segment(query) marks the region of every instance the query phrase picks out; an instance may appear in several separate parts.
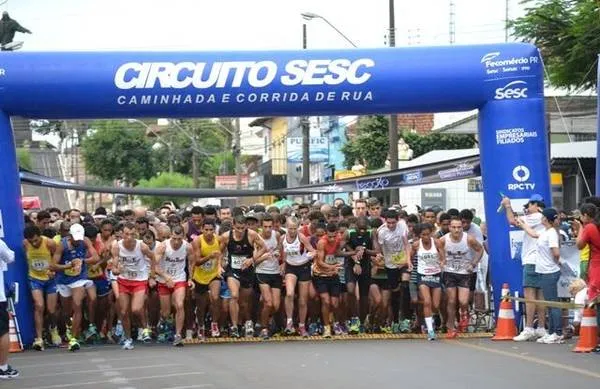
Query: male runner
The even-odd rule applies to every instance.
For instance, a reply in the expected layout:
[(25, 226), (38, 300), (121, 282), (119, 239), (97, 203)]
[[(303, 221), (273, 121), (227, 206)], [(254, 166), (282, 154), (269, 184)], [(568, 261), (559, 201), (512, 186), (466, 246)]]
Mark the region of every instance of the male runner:
[(281, 300), (281, 292), (282, 284), (281, 269), (279, 259), (281, 255), (281, 243), (280, 236), (278, 232), (273, 231), (273, 217), (268, 214), (262, 218), (261, 225), (262, 229), (261, 236), (265, 243), (266, 248), (266, 252), (255, 260), (257, 282), (261, 293), (263, 307), (260, 313), (260, 323), (262, 327), (261, 336), (264, 340), (269, 338), (269, 332), (268, 328), (270, 316), (279, 311)]
[[(54, 253), (50, 269), (56, 272), (57, 289), (62, 298), (63, 313), (68, 317), (72, 312), (72, 322), (71, 335), (69, 341), (69, 351), (75, 351), (81, 349), (78, 340), (81, 332), (82, 318), (82, 303), (87, 291), (88, 299), (88, 304), (94, 304), (96, 297), (93, 282), (87, 279), (87, 266), (97, 263), (99, 258), (90, 240), (84, 236), (84, 227), (77, 223), (71, 225), (69, 229), (69, 235), (61, 240)], [(90, 322), (93, 322), (93, 318), (89, 318)]]
[(207, 307), (210, 300), (211, 324), (211, 337), (216, 338), (220, 336), (219, 325), (219, 321), (221, 308), (220, 297), (221, 278), (224, 272), (223, 267), (223, 258), (220, 248), (220, 237), (215, 234), (216, 226), (214, 221), (210, 219), (206, 219), (203, 223), (203, 230), (201, 235), (192, 242), (195, 255), (195, 260), (191, 272), (194, 286), (197, 320), (200, 327), (199, 336), (205, 338), (204, 324)]
[[(188, 284), (186, 272), (186, 267), (192, 267), (192, 262), (194, 259), (192, 245), (185, 241), (185, 237), (183, 229), (180, 225), (173, 228), (171, 237), (156, 248), (155, 255), (158, 260), (158, 273), (166, 274), (170, 279), (172, 285), (168, 285), (169, 280), (161, 276), (157, 277), (161, 311), (161, 317), (163, 321), (168, 319), (171, 313), (171, 306), (175, 305), (175, 327), (176, 331), (173, 343), (174, 346), (183, 346), (182, 332), (185, 318), (184, 301)], [(190, 288), (193, 284), (189, 280)]]
[(173, 279), (162, 272), (160, 268), (156, 268), (156, 261), (154, 253), (140, 240), (136, 239), (135, 223), (127, 222), (123, 225), (122, 240), (113, 242), (111, 249), (113, 274), (117, 275), (119, 294), (118, 299), (121, 319), (123, 324), (125, 340), (123, 346), (124, 351), (134, 349), (131, 333), (131, 319), (130, 314), (136, 317), (138, 321), (146, 327), (143, 331), (144, 341), (149, 341), (151, 332), (148, 327), (147, 318), (144, 310), (144, 306), (148, 285), (149, 274), (152, 269), (165, 280), (168, 287), (174, 287)]
[(446, 259), (446, 263), (444, 267), (443, 281), (446, 291), (448, 299), (447, 306), (447, 327), (448, 329), (447, 338), (451, 339), (457, 337), (457, 332), (455, 328), (456, 306), (457, 298), (460, 312), (459, 331), (465, 331), (468, 325), (468, 317), (470, 286), (471, 275), (476, 268), (483, 254), (483, 246), (472, 236), (463, 231), (463, 225), (461, 220), (453, 219), (450, 225), (450, 233), (444, 236), (440, 241), (440, 250), (445, 250)]
[[(382, 294), (382, 311), (385, 312), (389, 309), (391, 302), (391, 292), (399, 290), (404, 294), (409, 293), (408, 283), (412, 269), (412, 264), (410, 260), (410, 247), (408, 243), (408, 227), (404, 220), (398, 220), (398, 213), (393, 210), (389, 210), (384, 213), (385, 224), (378, 228), (374, 235), (374, 246), (376, 251), (382, 254), (384, 260), (385, 270), (387, 277), (387, 286), (390, 290), (385, 290)], [(389, 323), (386, 323), (384, 330), (387, 332)], [(394, 314), (392, 316), (389, 321), (393, 320)]]
[[(341, 287), (338, 273), (344, 266), (337, 261), (336, 256), (341, 255), (341, 248), (346, 245), (339, 236), (336, 224), (329, 224), (327, 227), (327, 235), (317, 243), (317, 258), (314, 265), (313, 270), (315, 288), (319, 294), (321, 302), (321, 312), (324, 325), (323, 337), (327, 338), (331, 338), (331, 331), (330, 312), (337, 312)], [(336, 318), (336, 321), (340, 318)]]
[(54, 346), (60, 346), (62, 342), (56, 327), (57, 293), (56, 284), (54, 278), (54, 273), (50, 271), (50, 265), (54, 254), (56, 250), (56, 245), (54, 241), (41, 235), (40, 229), (36, 226), (25, 227), (23, 245), (27, 260), (28, 266), (29, 283), (34, 304), (34, 313), (36, 337), (33, 344), (33, 348), (41, 352), (44, 348), (44, 343), (42, 336), (45, 310), (47, 309), (50, 323), (50, 329), (51, 339)]
[(250, 314), (250, 299), (252, 298), (254, 281), (254, 257), (260, 257), (265, 253), (266, 248), (262, 239), (256, 232), (248, 229), (246, 223), (245, 216), (239, 215), (234, 218), (233, 229), (229, 232), (220, 236), (220, 249), (223, 254), (227, 249), (228, 257), (228, 262), (226, 270), (226, 275), (227, 283), (231, 293), (230, 306), (230, 316), (232, 325), (231, 332), (231, 337), (240, 337), (238, 328), (240, 313), (242, 317), (246, 319), (245, 328), (245, 334), (249, 337), (253, 336), (254, 330)]
[(204, 217), (204, 211), (202, 207), (198, 206), (194, 206), (191, 210), (191, 220), (183, 225), (184, 230), (187, 241), (191, 243), (195, 238), (201, 234), (202, 228), (202, 224)]

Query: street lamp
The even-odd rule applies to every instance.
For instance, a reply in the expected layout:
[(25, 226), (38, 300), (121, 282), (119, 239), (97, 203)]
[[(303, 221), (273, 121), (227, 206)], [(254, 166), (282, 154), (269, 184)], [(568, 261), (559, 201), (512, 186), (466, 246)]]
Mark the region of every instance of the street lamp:
[(323, 16), (310, 12), (304, 12), (300, 14), (305, 20), (309, 21), (315, 19), (321, 19), (331, 27), (351, 45), (356, 48), (357, 46), (354, 42), (343, 33)]

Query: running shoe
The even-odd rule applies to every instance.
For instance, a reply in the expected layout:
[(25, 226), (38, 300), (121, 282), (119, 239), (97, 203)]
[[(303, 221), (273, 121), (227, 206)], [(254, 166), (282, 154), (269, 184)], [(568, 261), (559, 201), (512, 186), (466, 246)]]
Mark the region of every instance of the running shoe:
[(185, 340), (188, 341), (192, 341), (193, 339), (193, 330), (189, 329), (186, 330), (186, 335)]
[(299, 328), (299, 333), (301, 337), (305, 338), (309, 337), (309, 334), (306, 329), (305, 325), (300, 325)]
[(249, 337), (250, 338), (254, 336), (254, 326), (252, 321), (251, 320), (247, 320), (245, 324), (245, 328), (244, 329), (245, 337)]
[(448, 331), (446, 335), (446, 339), (454, 339), (458, 338), (458, 332), (454, 329), (448, 329)]
[(313, 323), (315, 322), (309, 324), (308, 331), (309, 336), (315, 336), (319, 334), (319, 329), (317, 323)]
[(263, 328), (260, 333), (260, 337), (264, 340), (268, 340), (269, 338), (269, 333), (267, 328)]
[(544, 343), (545, 344), (560, 344), (564, 343), (564, 337), (555, 333), (552, 334), (545, 338)]
[(15, 369), (13, 369), (9, 364), (6, 370), (0, 370), (0, 379), (10, 379), (15, 378), (19, 376), (19, 372)]
[(33, 349), (39, 351), (43, 351), (44, 349), (44, 343), (43, 339), (39, 338), (35, 338), (35, 339), (32, 345)]
[(72, 352), (76, 351), (80, 349), (80, 345), (76, 338), (71, 338), (69, 342), (69, 351), (73, 351)]
[(547, 332), (545, 328), (538, 328), (535, 330), (535, 334), (537, 338), (539, 338), (543, 337), (547, 335)]
[(468, 327), (469, 323), (469, 319), (467, 315), (462, 315), (459, 323), (458, 330), (459, 332), (463, 333), (467, 332)]
[(57, 347), (61, 346), (62, 344), (62, 340), (60, 336), (56, 327), (51, 327), (50, 330), (51, 340), (53, 345)]
[(98, 335), (98, 332), (96, 327), (94, 324), (90, 323), (87, 330), (86, 331), (84, 337), (85, 337), (85, 341), (88, 342), (95, 340), (95, 339)]
[(513, 337), (513, 341), (519, 342), (536, 340), (537, 338), (536, 331), (532, 328), (527, 327), (517, 336)]
[(206, 339), (206, 332), (204, 326), (203, 326), (199, 328), (197, 333), (197, 337), (199, 341), (204, 342)]
[(124, 329), (121, 321), (119, 320), (118, 320), (114, 330), (114, 334), (117, 338), (121, 338), (124, 334)]
[(288, 322), (285, 329), (285, 334), (289, 336), (293, 335), (295, 334), (295, 330), (293, 324), (293, 322)]
[(335, 322), (334, 325), (334, 335), (338, 336), (343, 334), (342, 328), (339, 322)]
[(137, 341), (139, 342), (143, 342), (143, 330), (142, 328), (138, 328), (137, 333), (138, 333), (137, 336)]
[(399, 325), (400, 325), (400, 332), (403, 333), (410, 333), (411, 331), (411, 321), (408, 319), (404, 319), (406, 320), (401, 321)]
[(349, 331), (349, 333), (354, 335), (360, 333), (360, 329), (361, 325), (360, 319), (357, 317), (353, 317), (350, 322)]
[(401, 333), (401, 324), (399, 323), (394, 322), (391, 327), (391, 331), (393, 334), (397, 334)]
[(546, 343), (546, 339), (550, 337), (551, 335), (547, 333), (545, 335), (537, 339), (536, 342), (542, 344)]
[(124, 341), (122, 348), (124, 350), (132, 350), (134, 349), (133, 340), (130, 338)]
[(230, 336), (233, 338), (240, 338), (240, 335), (239, 330), (237, 326), (232, 326), (230, 330)]
[(145, 343), (150, 343), (152, 340), (152, 336), (151, 338), (152, 333), (150, 329), (148, 328), (146, 328), (142, 330), (142, 341)]
[(385, 334), (391, 334), (392, 332), (392, 328), (388, 325), (384, 326), (383, 325), (380, 329), (381, 332)]
[(327, 326), (324, 326), (323, 335), (324, 338), (331, 338), (332, 336), (331, 331), (331, 327), (329, 325), (325, 325)]
[(177, 334), (178, 335), (175, 335), (173, 342), (173, 346), (179, 347), (183, 347), (184, 345), (183, 339), (182, 339), (181, 335)]
[(429, 341), (433, 341), (437, 338), (436, 337), (435, 331), (432, 330), (427, 332), (427, 338)]
[(220, 333), (218, 324), (215, 322), (214, 321), (211, 325), (211, 337), (216, 338), (220, 337)]

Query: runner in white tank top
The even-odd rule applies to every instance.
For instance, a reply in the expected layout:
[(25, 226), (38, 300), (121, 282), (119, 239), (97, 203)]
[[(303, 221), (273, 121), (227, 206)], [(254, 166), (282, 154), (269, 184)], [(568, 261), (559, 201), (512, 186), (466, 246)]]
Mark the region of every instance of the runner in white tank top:
[[(156, 250), (156, 255), (159, 260), (157, 271), (158, 290), (160, 299), (161, 317), (161, 322), (167, 320), (171, 314), (172, 303), (175, 307), (175, 337), (173, 343), (174, 346), (183, 346), (182, 334), (185, 318), (185, 311), (184, 304), (187, 287), (193, 285), (191, 278), (189, 281), (186, 273), (186, 268), (191, 269), (192, 262), (194, 259), (192, 245), (185, 240), (185, 234), (182, 226), (175, 226), (172, 231), (171, 238), (159, 244)], [(159, 324), (159, 328), (164, 327)]]
[(436, 336), (433, 326), (433, 319), (432, 314), (439, 310), (441, 299), (441, 273), (445, 260), (444, 250), (440, 248), (441, 244), (432, 237), (434, 230), (433, 224), (424, 223), (415, 226), (415, 232), (420, 237), (413, 243), (412, 250), (417, 255), (417, 282), (420, 298), (423, 302), (423, 312), (428, 332), (428, 340), (435, 340)]
[(299, 321), (298, 330), (303, 337), (308, 337), (308, 332), (305, 326), (308, 311), (307, 304), (309, 296), (309, 288), (311, 284), (311, 274), (310, 261), (314, 256), (316, 252), (310, 242), (309, 238), (299, 233), (299, 220), (293, 216), (287, 219), (287, 233), (281, 238), (284, 267), (286, 293), (284, 302), (287, 320), (285, 330), (286, 334), (291, 335), (295, 333), (295, 329), (293, 324), (294, 304), (296, 285), (298, 285), (298, 317)]
[(261, 237), (265, 243), (266, 248), (266, 252), (255, 260), (256, 266), (256, 277), (261, 294), (263, 305), (260, 314), (260, 323), (262, 328), (260, 336), (264, 339), (268, 339), (270, 336), (268, 329), (271, 315), (279, 310), (281, 299), (282, 280), (280, 263), (279, 259), (281, 255), (282, 248), (279, 233), (273, 230), (274, 226), (274, 221), (272, 216), (268, 214), (260, 221), (262, 226)]
[(483, 246), (472, 236), (463, 231), (461, 220), (453, 219), (450, 225), (450, 232), (440, 239), (440, 245), (446, 256), (446, 262), (444, 269), (443, 281), (448, 298), (447, 311), (447, 327), (448, 329), (447, 338), (454, 338), (458, 335), (455, 329), (456, 305), (458, 299), (460, 314), (459, 331), (466, 331), (468, 324), (468, 314), (470, 290), (471, 274), (478, 264), (483, 254)]
[[(130, 314), (135, 315), (139, 323), (144, 324), (143, 337), (146, 342), (151, 340), (151, 332), (148, 326), (147, 318), (144, 307), (148, 285), (148, 279), (151, 269), (156, 268), (156, 259), (154, 253), (142, 242), (136, 239), (136, 233), (135, 224), (129, 222), (124, 225), (122, 233), (122, 240), (113, 242), (111, 249), (113, 272), (117, 277), (119, 293), (118, 297), (120, 313), (125, 335), (124, 350), (133, 350), (133, 341), (131, 337), (131, 321)], [(156, 269), (157, 274), (165, 276), (160, 269)]]

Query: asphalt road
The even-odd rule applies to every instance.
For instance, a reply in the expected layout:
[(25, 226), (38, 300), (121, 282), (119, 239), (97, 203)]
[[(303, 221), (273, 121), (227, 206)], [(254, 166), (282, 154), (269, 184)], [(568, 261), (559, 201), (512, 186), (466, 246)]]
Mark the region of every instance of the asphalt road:
[(137, 388), (152, 389), (235, 388), (252, 389), (387, 388), (391, 387), (460, 389), (469, 388), (492, 389), (533, 388), (547, 389), (558, 388), (598, 388), (600, 381), (600, 355), (571, 353), (572, 345), (548, 345), (505, 343), (471, 339), (467, 340), (429, 342), (421, 340), (268, 342), (264, 343), (188, 345), (181, 349), (163, 345), (141, 345), (130, 351), (124, 351), (114, 346), (88, 347), (76, 353), (70, 353), (64, 349), (11, 355), (10, 364), (21, 371), (21, 378), (0, 383), (0, 388), (39, 389), (63, 388), (132, 389)]
[[(62, 180), (64, 179), (58, 158), (58, 154), (56, 151), (41, 149), (29, 149), (32, 160), (32, 170), (37, 173), (50, 177)], [(42, 202), (42, 208), (57, 207), (62, 210), (70, 209), (66, 190), (28, 185), (23, 185), (23, 196), (38, 196)]]

